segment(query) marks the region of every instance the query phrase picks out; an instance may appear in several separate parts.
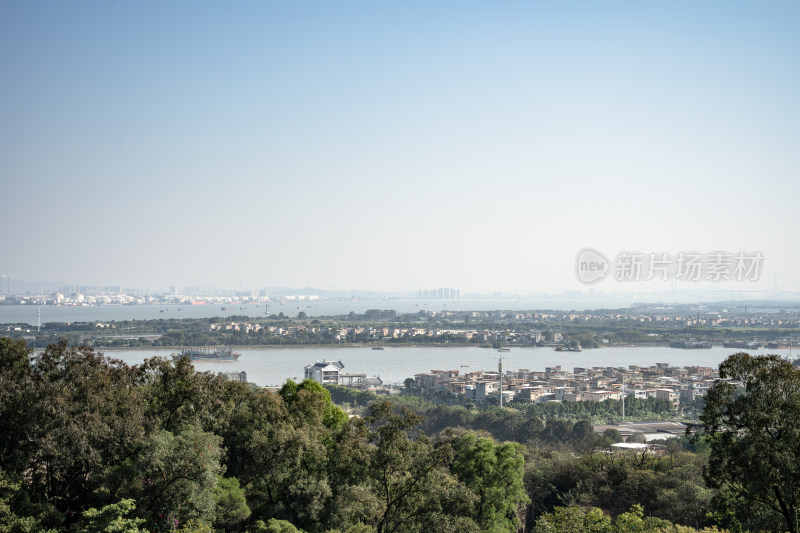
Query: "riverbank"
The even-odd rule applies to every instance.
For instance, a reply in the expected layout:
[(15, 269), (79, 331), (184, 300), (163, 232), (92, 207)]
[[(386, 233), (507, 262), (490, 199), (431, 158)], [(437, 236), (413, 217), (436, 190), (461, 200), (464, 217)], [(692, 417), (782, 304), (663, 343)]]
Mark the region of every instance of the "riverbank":
[[(346, 344), (289, 344), (277, 345), (271, 344), (249, 345), (230, 345), (236, 351), (255, 350), (261, 350), (265, 351), (280, 350), (334, 350), (372, 348), (378, 346), (388, 349), (417, 349), (422, 348), (445, 349), (456, 349), (479, 348), (487, 350), (497, 350), (492, 345), (484, 345), (448, 343), (348, 343)], [(174, 345), (172, 346), (154, 346), (150, 348), (139, 346), (94, 346), (96, 351), (106, 352), (145, 351), (149, 350), (158, 351), (180, 350), (187, 347), (186, 345)], [(599, 352), (611, 349), (628, 348), (669, 348), (669, 343), (659, 343), (602, 345), (597, 347), (588, 347), (582, 348), (582, 352), (593, 351)], [(557, 351), (554, 346), (517, 345), (507, 346), (503, 346), (512, 350), (550, 350), (561, 353), (579, 353), (581, 352)], [(730, 353), (744, 352), (763, 353), (774, 353), (783, 354), (789, 350), (772, 350), (765, 348), (757, 350), (749, 350), (738, 348), (729, 348)], [(677, 352), (703, 352), (703, 349), (670, 348)], [(720, 344), (712, 344), (712, 348), (725, 348)]]
[[(408, 343), (386, 344), (356, 343), (346, 344), (310, 344), (262, 345), (232, 345), (233, 349), (238, 351), (249, 350), (312, 350), (329, 349), (333, 350), (346, 349), (372, 348), (376, 346), (380, 346), (386, 349), (425, 348), (457, 349), (474, 348), (479, 348), (487, 350), (498, 350), (492, 346), (484, 346), (472, 344), (442, 343)], [(666, 344), (644, 344), (640, 345), (630, 344), (621, 344), (610, 346), (602, 346), (595, 348), (583, 348), (583, 351), (601, 350), (612, 348), (633, 348), (666, 347)], [(147, 347), (115, 347), (95, 346), (96, 351), (147, 351)], [(512, 350), (525, 349), (523, 350), (538, 349), (556, 351), (553, 346), (518, 345), (520, 346), (503, 346)], [(155, 346), (150, 349), (157, 351), (186, 349), (186, 345), (175, 345), (173, 346)]]
[[(501, 356), (503, 361), (503, 368), (510, 371), (521, 369), (539, 371), (560, 366), (565, 371), (581, 368), (603, 367), (626, 368), (632, 365), (650, 366), (660, 362), (676, 366), (702, 366), (715, 368), (736, 350), (719, 347), (703, 350), (685, 350), (666, 347), (615, 347), (579, 352), (556, 351), (547, 347), (533, 347), (505, 352), (465, 345), (457, 349), (445, 349), (441, 346), (421, 345), (401, 345), (388, 347), (384, 350), (372, 350), (370, 345), (312, 346), (304, 344), (302, 349), (266, 347), (235, 348), (241, 355), (238, 360), (229, 362), (193, 362), (196, 370), (213, 372), (246, 371), (248, 381), (261, 386), (280, 385), (288, 379), (303, 380), (305, 366), (324, 360), (341, 360), (345, 367), (345, 372), (378, 376), (386, 383), (402, 384), (407, 378), (436, 369), (456, 370), (462, 373), (477, 371), (496, 371)], [(98, 347), (97, 351), (130, 364), (140, 364), (152, 357), (169, 357), (178, 350), (158, 348), (139, 348), (108, 350)], [(782, 356), (789, 351), (778, 351)]]

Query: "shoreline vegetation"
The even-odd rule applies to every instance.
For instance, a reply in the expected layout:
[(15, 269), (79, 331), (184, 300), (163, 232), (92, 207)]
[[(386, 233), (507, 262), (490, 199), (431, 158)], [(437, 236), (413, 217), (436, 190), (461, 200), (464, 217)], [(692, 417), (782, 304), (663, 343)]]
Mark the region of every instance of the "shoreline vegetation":
[(241, 315), (207, 318), (158, 318), (143, 320), (125, 320), (48, 323), (38, 326), (27, 324), (0, 324), (0, 333), (13, 338), (22, 338), (35, 349), (64, 339), (71, 345), (85, 344), (100, 349), (148, 348), (169, 350), (189, 346), (227, 345), (242, 349), (249, 347), (259, 349), (419, 346), (449, 348), (468, 346), (495, 348), (559, 347), (585, 350), (604, 347), (646, 347), (684, 344), (686, 348), (729, 343), (800, 347), (800, 309), (745, 306), (713, 309), (702, 305), (671, 308), (654, 305), (641, 305), (625, 309), (570, 311), (534, 310), (524, 311), (474, 311), (470, 310), (400, 313), (391, 309), (372, 309), (360, 314), (310, 317), (302, 310), (292, 317), (282, 313), (259, 317)]
[[(459, 349), (477, 347), (492, 350), (497, 349), (490, 345), (459, 344), (453, 343), (400, 343), (392, 344), (368, 343), (330, 344), (322, 343), (318, 344), (292, 344), (276, 345), (272, 344), (256, 345), (236, 345), (237, 350), (292, 350), (315, 349), (335, 349), (370, 348), (377, 346), (381, 346), (394, 349), (417, 348), (423, 347), (428, 348)], [(589, 350), (600, 350), (607, 348), (631, 347), (629, 348), (661, 346), (668, 348), (668, 344), (620, 344), (612, 346), (601, 346), (584, 349)], [(138, 346), (96, 346), (104, 351), (140, 351), (144, 347)], [(509, 348), (518, 349), (555, 349), (551, 346), (517, 345)], [(153, 347), (161, 350), (180, 349), (186, 347), (183, 345)]]

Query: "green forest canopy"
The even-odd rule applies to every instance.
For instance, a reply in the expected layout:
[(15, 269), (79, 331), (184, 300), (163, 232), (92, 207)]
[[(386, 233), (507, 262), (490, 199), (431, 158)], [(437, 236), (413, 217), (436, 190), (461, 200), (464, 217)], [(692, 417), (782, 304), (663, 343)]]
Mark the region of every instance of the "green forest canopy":
[[(170, 361), (154, 358), (132, 367), (85, 347), (56, 342), (35, 357), (23, 341), (0, 337), (0, 531), (306, 531), (310, 532), (515, 531), (524, 526), (542, 531), (566, 531), (579, 520), (593, 520), (608, 531), (640, 531), (643, 516), (658, 519), (649, 526), (719, 526), (741, 529), (792, 530), (780, 508), (753, 496), (757, 491), (726, 467), (725, 453), (746, 450), (761, 432), (780, 431), (800, 442), (784, 425), (734, 425), (752, 418), (762, 404), (771, 406), (766, 415), (776, 420), (798, 406), (796, 395), (785, 394), (798, 376), (777, 361), (741, 357), (724, 368), (746, 385), (734, 394), (722, 384), (711, 391), (713, 410), (706, 411), (699, 437), (672, 441), (663, 455), (607, 453), (614, 435), (597, 435), (586, 422), (540, 417), (526, 411), (418, 405), (373, 398), (361, 417), (351, 417), (332, 401), (337, 397), (313, 381), (287, 382), (278, 393), (195, 371), (189, 360)], [(753, 403), (750, 412), (742, 405), (742, 419), (725, 419), (725, 407), (743, 398)], [(766, 453), (798, 455), (788, 440), (779, 439)], [(788, 478), (776, 478), (773, 486), (792, 499)], [(777, 376), (782, 380), (764, 388), (763, 382)], [(740, 427), (732, 440), (728, 427)]]

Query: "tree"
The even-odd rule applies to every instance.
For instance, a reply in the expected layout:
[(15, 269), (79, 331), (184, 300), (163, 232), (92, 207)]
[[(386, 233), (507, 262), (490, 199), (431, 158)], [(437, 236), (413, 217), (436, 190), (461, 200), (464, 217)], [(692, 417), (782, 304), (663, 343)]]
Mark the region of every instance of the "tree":
[(546, 420), (546, 424), (542, 432), (541, 437), (548, 442), (566, 441), (568, 440), (572, 430), (572, 423), (567, 420), (549, 418)]
[(216, 533), (214, 529), (205, 522), (193, 519), (191, 519), (181, 525), (182, 526), (174, 531), (177, 533)]
[(375, 529), (373, 527), (363, 524), (359, 523), (355, 524), (344, 530), (334, 529), (329, 530), (325, 533), (375, 533)]
[(574, 424), (571, 434), (573, 440), (577, 442), (585, 439), (589, 437), (593, 438), (595, 434), (592, 424), (587, 420), (580, 420)]
[(673, 524), (669, 521), (651, 517), (645, 518), (642, 506), (635, 503), (627, 512), (619, 514), (612, 524), (612, 518), (598, 508), (585, 508), (574, 505), (566, 507), (556, 507), (553, 511), (542, 516), (537, 522), (533, 530), (534, 533), (575, 533), (579, 532), (598, 533), (727, 533), (726, 530), (720, 530), (715, 527), (700, 530), (690, 527)]
[(623, 442), (623, 438), (621, 434), (617, 429), (613, 428), (608, 428), (603, 432), (603, 436), (612, 443), (616, 443)]
[(28, 516), (21, 516), (16, 513), (15, 504), (15, 500), (25, 495), (20, 494), (20, 483), (12, 479), (8, 476), (0, 468), (0, 533), (18, 533), (34, 531), (41, 531), (43, 528), (34, 517)]
[[(288, 380), (278, 395), (265, 390), (257, 392), (252, 403), (251, 421), (241, 430), (242, 436), (232, 440), (231, 455), (239, 456), (231, 463), (236, 467), (230, 471), (246, 486), (249, 504), (255, 520), (284, 519), (305, 529), (311, 529), (323, 519), (323, 513), (327, 512), (331, 491), (325, 470), (328, 459), (327, 446), (332, 446), (332, 427), (337, 427), (343, 414), (345, 424), (348, 416), (330, 402), (330, 393), (315, 382), (308, 380), (300, 384)], [(258, 469), (252, 465), (265, 465)]]
[(0, 468), (12, 471), (21, 471), (28, 467), (28, 457), (31, 453), (30, 439), (27, 426), (27, 414), (33, 411), (32, 399), (31, 367), (29, 361), (32, 350), (27, 347), (25, 341), (2, 337), (0, 341)]
[(337, 496), (334, 526), (347, 527), (360, 522), (374, 527), (377, 533), (429, 531), (452, 532), (478, 531), (475, 523), (465, 516), (476, 497), (447, 471), (446, 464), (452, 460), (452, 449), (448, 444), (435, 448), (418, 428), (420, 417), (406, 408), (396, 410), (389, 400), (371, 404), (369, 414), (364, 418), (370, 444), (363, 480), (346, 488)]
[(290, 409), (291, 414), (296, 414), (305, 420), (318, 414), (322, 414), (322, 422), (326, 427), (337, 430), (342, 429), (348, 418), (347, 413), (332, 402), (331, 393), (315, 380), (306, 379), (298, 384), (292, 380), (288, 380), (281, 389), (279, 394)]
[(291, 523), (285, 520), (282, 520), (271, 518), (266, 523), (260, 520), (256, 522), (255, 526), (251, 529), (252, 533), (301, 533), (303, 531), (297, 528)]
[(155, 530), (171, 530), (190, 519), (198, 519), (208, 523), (213, 521), (216, 503), (215, 490), (218, 477), (222, 469), (220, 462), (222, 452), (220, 448), (221, 438), (194, 427), (187, 427), (177, 435), (163, 430), (152, 436), (137, 457), (135, 470), (141, 496), (139, 500), (148, 517), (148, 525)]
[(2, 337), (0, 340), (0, 375), (19, 377), (23, 376), (29, 373), (30, 369), (30, 360), (33, 350), (28, 347), (23, 339), (12, 339), (9, 337)]
[(598, 508), (587, 509), (575, 506), (557, 507), (552, 512), (541, 516), (533, 529), (534, 533), (571, 533), (575, 532), (590, 533), (613, 533), (612, 519), (604, 514), (602, 510)]
[(131, 499), (124, 499), (117, 503), (108, 505), (99, 510), (94, 508), (89, 509), (82, 514), (88, 521), (83, 533), (146, 533), (148, 530), (139, 527), (147, 520), (140, 518), (131, 518), (126, 515), (132, 514), (135, 510), (135, 502)]
[(778, 355), (752, 356), (746, 353), (737, 353), (727, 358), (720, 366), (720, 380), (708, 390), (706, 405), (702, 412), (699, 436), (708, 439), (711, 453), (706, 477), (711, 485), (729, 492), (772, 517), (772, 521), (757, 527), (775, 529), (785, 528), (792, 533), (798, 533), (798, 515), (800, 508), (800, 433), (800, 372)]
[(146, 423), (143, 417), (142, 396), (134, 385), (138, 371), (119, 361), (107, 359), (86, 346), (69, 346), (65, 340), (48, 346), (26, 370), (20, 364), (22, 352), (5, 341), (1, 347), (0, 394), (0, 468), (19, 475), (23, 490), (33, 502), (51, 503), (70, 520), (81, 517), (76, 511), (119, 501), (117, 487), (112, 479), (115, 467), (134, 454), (143, 441)]
[(629, 436), (626, 442), (629, 443), (633, 443), (642, 444), (646, 443), (646, 438), (644, 434), (639, 432), (636, 432)]
[(222, 417), (220, 411), (224, 407), (225, 399), (228, 395), (225, 390), (229, 386), (222, 379), (207, 372), (196, 372), (189, 358), (185, 356), (176, 361), (170, 361), (155, 357), (147, 360), (140, 366), (147, 395), (147, 418), (158, 422), (160, 428), (172, 432), (179, 432), (185, 425), (198, 425), (205, 431), (212, 431)]
[(512, 443), (496, 444), (490, 438), (479, 437), (474, 433), (467, 433), (453, 443), (455, 457), (451, 470), (471, 490), (478, 496), (472, 517), (483, 531), (496, 532), (515, 532), (521, 524), (519, 517), (520, 508), (528, 502), (523, 481), (524, 471), (524, 459), (519, 446)]
[(228, 531), (237, 526), (250, 516), (251, 512), (247, 505), (244, 490), (240, 487), (238, 479), (234, 478), (225, 478), (219, 475), (217, 479), (217, 484), (214, 491), (216, 503), (216, 508), (214, 525), (220, 529)]

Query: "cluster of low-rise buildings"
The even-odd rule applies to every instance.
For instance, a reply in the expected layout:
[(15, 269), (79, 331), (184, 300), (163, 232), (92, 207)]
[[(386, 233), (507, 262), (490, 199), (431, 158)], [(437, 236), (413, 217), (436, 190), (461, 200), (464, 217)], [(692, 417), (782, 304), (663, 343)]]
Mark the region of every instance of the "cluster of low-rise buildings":
[(135, 295), (119, 293), (109, 294), (88, 294), (77, 292), (66, 294), (59, 292), (46, 295), (3, 295), (2, 300), (6, 303), (24, 305), (54, 305), (77, 306), (87, 306), (121, 304), (135, 304), (158, 303), (158, 299), (153, 296)]
[[(217, 323), (209, 325), (209, 331), (214, 332), (228, 332), (257, 333), (265, 329), (263, 325), (256, 322), (231, 322), (227, 323)], [(268, 328), (266, 329), (273, 330), (277, 328)]]
[[(670, 402), (676, 410), (683, 403), (692, 403), (696, 397), (704, 395), (719, 377), (717, 370), (711, 367), (692, 366), (688, 367), (674, 367), (664, 362), (648, 367), (633, 365), (626, 368), (611, 367), (573, 368), (571, 372), (563, 370), (560, 366), (548, 367), (543, 371), (532, 371), (528, 369), (488, 371), (435, 370), (414, 375), (414, 386), (431, 393), (440, 392), (449, 393), (479, 402), (502, 395), (504, 403), (514, 400), (526, 402), (572, 402), (583, 401), (598, 402), (628, 398), (645, 399), (650, 397)], [(369, 377), (365, 374), (345, 373), (343, 362), (322, 360), (304, 367), (304, 378), (313, 380), (325, 385), (330, 384), (373, 390), (381, 388), (383, 383), (380, 377)]]
[(464, 341), (497, 342), (522, 345), (535, 345), (548, 342), (559, 343), (563, 342), (563, 334), (559, 332), (551, 333), (548, 338), (540, 332), (516, 332), (489, 330), (412, 327), (378, 327), (360, 326), (342, 327), (298, 324), (276, 325), (267, 326), (256, 322), (240, 322), (232, 321), (224, 323), (213, 323), (208, 326), (210, 332), (233, 332), (256, 333), (265, 331), (273, 335), (289, 337), (297, 337), (306, 334), (317, 335), (338, 340), (373, 341), (389, 341), (393, 339), (428, 338), (460, 338)]
[(317, 382), (323, 385), (338, 385), (345, 386), (367, 390), (376, 390), (382, 388), (383, 382), (379, 376), (368, 376), (362, 373), (349, 373), (343, 372), (344, 366), (341, 360), (337, 361), (328, 361), (324, 360), (321, 362), (318, 361), (304, 367), (304, 379), (309, 379)]
[[(209, 331), (213, 332), (218, 331), (255, 332), (266, 331), (271, 334), (290, 337), (305, 334), (320, 335), (338, 340), (344, 340), (355, 339), (367, 341), (388, 341), (392, 339), (405, 339), (415, 337), (461, 337), (468, 341), (475, 339), (484, 342), (497, 342), (533, 345), (541, 343), (547, 340), (541, 332), (517, 332), (465, 329), (425, 328), (419, 327), (373, 327), (363, 326), (341, 327), (298, 324), (276, 325), (266, 326), (256, 322), (240, 322), (232, 321), (224, 323), (214, 323), (209, 325)], [(553, 333), (550, 338), (555, 342), (560, 342), (563, 338), (561, 333)]]
[(743, 316), (716, 311), (672, 313), (661, 310), (650, 312), (573, 312), (497, 311), (465, 311), (443, 310), (441, 311), (427, 311), (426, 316), (454, 319), (487, 320), (546, 324), (551, 323), (579, 322), (596, 324), (610, 322), (652, 323), (669, 325), (731, 327), (760, 326), (787, 326), (800, 324), (800, 320), (795, 316), (783, 316), (772, 313), (762, 313)]
[[(199, 297), (184, 295), (149, 295), (126, 293), (93, 293), (73, 292), (68, 294), (58, 292), (50, 294), (30, 295), (0, 295), (0, 301), (7, 304), (28, 305), (94, 306), (101, 305), (138, 305), (149, 304), (172, 305), (187, 305), (227, 304), (236, 305), (246, 303), (261, 303), (269, 300), (264, 297), (208, 296)], [(298, 298), (314, 299), (311, 296)]]
[[(530, 402), (555, 401), (559, 402), (620, 400), (623, 396), (642, 399), (650, 397), (668, 401), (677, 409), (682, 402), (691, 403), (697, 396), (705, 394), (708, 389), (719, 378), (717, 369), (709, 367), (674, 367), (663, 362), (649, 367), (633, 365), (626, 368), (611, 367), (573, 368), (571, 372), (562, 370), (561, 366), (548, 367), (543, 371), (534, 371), (523, 369), (502, 372), (502, 392), (504, 403), (511, 400)], [(414, 378), (415, 386), (430, 392), (448, 392), (481, 402), (501, 394), (501, 372), (485, 371), (433, 370), (431, 372), (416, 374)]]

